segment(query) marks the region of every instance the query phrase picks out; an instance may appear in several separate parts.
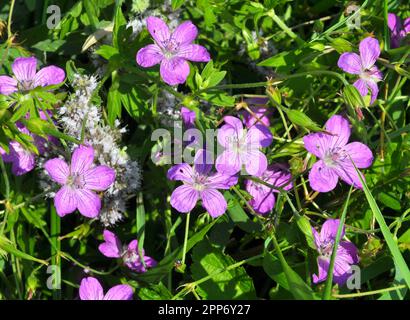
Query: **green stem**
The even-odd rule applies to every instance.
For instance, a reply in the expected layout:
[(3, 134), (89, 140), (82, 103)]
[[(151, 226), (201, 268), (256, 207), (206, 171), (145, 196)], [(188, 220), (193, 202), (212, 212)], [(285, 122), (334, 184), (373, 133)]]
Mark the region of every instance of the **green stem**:
[(388, 27), (388, 0), (384, 0), (383, 12), (384, 18), (384, 42), (385, 50), (389, 50), (390, 48), (390, 31)]
[(57, 214), (54, 206), (52, 204), (50, 207), (50, 220), (51, 224), (50, 231), (51, 235), (50, 237), (53, 244), (51, 247), (51, 259), (52, 263), (56, 268), (54, 276), (54, 284), (56, 287), (52, 289), (53, 299), (56, 300), (61, 300), (61, 289), (59, 289), (61, 285), (61, 259), (59, 254), (61, 242), (60, 242), (59, 238), (61, 231), (61, 222), (60, 218)]
[(336, 298), (351, 298), (367, 296), (371, 295), (380, 294), (386, 292), (395, 291), (401, 289), (407, 288), (407, 286), (405, 285), (400, 285), (392, 287), (383, 289), (357, 293), (349, 294), (334, 294), (333, 297)]
[(10, 185), (6, 169), (2, 157), (0, 157), (0, 165), (4, 181), (5, 187), (5, 193), (6, 203), (9, 199), (10, 193)]
[(341, 216), (340, 221), (337, 232), (336, 237), (334, 241), (332, 255), (330, 261), (326, 283), (324, 292), (323, 296), (323, 300), (330, 300), (331, 296), (332, 285), (333, 279), (333, 273), (337, 251), (341, 236), (342, 236), (342, 231), (344, 227), (345, 220), (347, 212), (348, 205), (350, 200), (350, 197), (353, 187), (351, 187), (348, 194), (343, 211)]
[(185, 266), (186, 252), (188, 239), (189, 227), (190, 217), (190, 213), (191, 212), (187, 213), (186, 222), (185, 231), (184, 240), (183, 249), (182, 262), (182, 266)]
[(11, 26), (11, 21), (14, 8), (15, 0), (11, 0), (10, 10), (9, 13), (7, 26), (8, 36), (8, 43), (12, 37)]
[(268, 14), (278, 26), (281, 29), (291, 38), (296, 41), (299, 45), (304, 45), (305, 42), (295, 33), (278, 17), (274, 11), (275, 10), (272, 10), (268, 12)]
[(249, 83), (233, 84), (229, 84), (217, 86), (209, 88), (196, 92), (197, 95), (203, 92), (210, 90), (233, 89), (242, 89), (251, 88), (262, 87), (274, 84), (278, 82), (296, 78), (303, 77), (311, 75), (326, 75), (334, 77), (341, 81), (345, 85), (349, 85), (349, 82), (340, 74), (333, 71), (325, 70), (309, 70), (311, 71), (296, 73), (291, 75), (275, 77), (274, 79), (268, 81), (262, 82)]

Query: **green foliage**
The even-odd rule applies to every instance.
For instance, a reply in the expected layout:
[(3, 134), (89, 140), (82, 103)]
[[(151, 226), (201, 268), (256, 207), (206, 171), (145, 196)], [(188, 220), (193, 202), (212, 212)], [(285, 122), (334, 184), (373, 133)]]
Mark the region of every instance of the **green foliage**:
[[(98, 220), (87, 219), (76, 214), (59, 219), (39, 180), (43, 170), (40, 166), (24, 176), (13, 176), (11, 164), (0, 160), (0, 299), (76, 299), (81, 278), (88, 274), (98, 278), (107, 287), (126, 282), (134, 287), (137, 299), (355, 299), (408, 300), (410, 284), (410, 194), (409, 45), (390, 48), (390, 34), (386, 20), (387, 12), (393, 12), (404, 18), (410, 16), (410, 7), (406, 1), (363, 1), (360, 5), (360, 28), (351, 28), (352, 17), (346, 14), (350, 1), (301, 1), (275, 0), (253, 1), (231, 0), (165, 1), (55, 0), (63, 15), (56, 28), (47, 28), (47, 1), (16, 1), (13, 13), (8, 0), (0, 3), (0, 75), (12, 75), (12, 63), (16, 57), (36, 56), (40, 67), (55, 65), (65, 69), (67, 79), (59, 85), (31, 89), (0, 96), (0, 148), (10, 154), (10, 141), (17, 141), (25, 151), (37, 155), (41, 152), (35, 142), (38, 137), (46, 139), (57, 138), (64, 158), (68, 159), (72, 150), (67, 145), (85, 142), (63, 131), (58, 113), (65, 106), (75, 74), (98, 75), (98, 86), (91, 100), (101, 113), (104, 123), (113, 127), (119, 122), (128, 130), (119, 144), (142, 169), (142, 187), (128, 200), (123, 219), (113, 229), (123, 242), (138, 239), (138, 251), (156, 259), (159, 264), (145, 273), (133, 273), (118, 259), (107, 259), (98, 250), (104, 228)], [(151, 162), (150, 152), (168, 143), (174, 147), (182, 142), (175, 138), (171, 122), (179, 117), (182, 105), (195, 112), (195, 126), (202, 132), (219, 127), (225, 115), (243, 117), (254, 98), (265, 98), (270, 131), (274, 137), (273, 145), (263, 149), (270, 163), (279, 162), (290, 165), (293, 187), (287, 192), (275, 189), (275, 208), (264, 216), (257, 214), (249, 204), (251, 197), (244, 185), (249, 176), (240, 175), (237, 186), (222, 192), (227, 204), (226, 214), (214, 219), (203, 209), (201, 202), (191, 211), (186, 230), (186, 216), (172, 209), (169, 196), (180, 183), (168, 180), (166, 176), (169, 165)], [(341, 180), (332, 192), (315, 193), (309, 185), (309, 172), (316, 159), (306, 152), (302, 139), (307, 133), (324, 132), (324, 124), (333, 114), (343, 114), (350, 120), (352, 132), (351, 141), (359, 141), (368, 145), (375, 157), (372, 166), (364, 170), (363, 189), (352, 189)], [(190, 73), (185, 83), (174, 88), (165, 84), (160, 75), (160, 67), (142, 68), (135, 63), (137, 50), (154, 42), (141, 19), (150, 15), (161, 16), (172, 26), (190, 19), (199, 29), (195, 43), (206, 47), (212, 58), (208, 63), (189, 61)], [(339, 217), (345, 221), (347, 238), (357, 246), (360, 258), (360, 291), (333, 284), (331, 276), (325, 283), (312, 284), (312, 275), (317, 273), (317, 249), (311, 228), (319, 229), (326, 219)], [(359, 52), (359, 42), (370, 35), (380, 41), (381, 55), (376, 64), (382, 73), (377, 100), (371, 104), (369, 95), (363, 97), (354, 85), (358, 76), (345, 73), (337, 66), (338, 57), (345, 52)], [(50, 290), (46, 285), (49, 275), (46, 265), (55, 266), (61, 272), (62, 290)], [(171, 128), (168, 140), (157, 143), (151, 140), (152, 131)], [(30, 131), (31, 135), (21, 131), (22, 125)], [(10, 16), (12, 22), (9, 30), (6, 23)]]

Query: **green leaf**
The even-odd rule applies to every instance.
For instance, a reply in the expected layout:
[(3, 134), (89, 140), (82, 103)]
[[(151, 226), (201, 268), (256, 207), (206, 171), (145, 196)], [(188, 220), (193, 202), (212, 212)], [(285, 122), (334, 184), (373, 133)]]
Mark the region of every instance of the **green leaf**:
[(381, 192), (377, 195), (377, 199), (385, 205), (390, 208), (396, 211), (400, 211), (401, 209), (401, 205), (399, 200), (397, 199), (392, 195), (389, 193)]
[[(399, 290), (385, 292), (378, 300), (403, 300), (406, 295), (408, 288), (405, 288), (401, 289), (397, 289)], [(396, 272), (394, 280), (391, 286), (394, 287), (392, 286), (404, 285), (405, 283), (403, 276), (402, 276), (399, 268), (395, 265)]]
[[(177, 260), (182, 258), (183, 250), (182, 245), (161, 260), (155, 268), (149, 269), (146, 273), (136, 276), (137, 279), (153, 283), (151, 282), (160, 281), (164, 277), (171, 271), (175, 264)], [(199, 231), (189, 238), (187, 243), (186, 254), (199, 242), (203, 239), (208, 232), (219, 220), (219, 217), (208, 224)]]
[(316, 294), (313, 291), (291, 267), (289, 266), (284, 257), (283, 254), (274, 234), (272, 234), (270, 239), (269, 237), (265, 242), (265, 251), (268, 246), (271, 240), (273, 242), (274, 246), (284, 273), (286, 277), (287, 282), (291, 292), (296, 299), (303, 300), (317, 300), (318, 298)]
[(48, 52), (55, 52), (61, 48), (66, 42), (66, 40), (56, 40), (46, 39), (48, 40), (41, 41), (32, 46), (32, 47), (41, 51)]
[(235, 98), (227, 95), (225, 92), (219, 91), (221, 92), (204, 93), (200, 95), (203, 99), (208, 101), (218, 106), (234, 106), (235, 102)]
[(110, 124), (113, 125), (115, 120), (121, 116), (121, 95), (118, 90), (117, 90), (112, 87), (111, 87), (108, 93), (107, 103), (108, 107), (108, 119)]
[(172, 295), (162, 282), (158, 283), (160, 284), (152, 285), (147, 288), (141, 288), (138, 293), (139, 298), (143, 300), (170, 300), (172, 299)]
[(40, 259), (34, 257), (16, 248), (11, 241), (3, 236), (0, 236), (0, 250), (7, 252), (19, 258), (36, 262), (46, 265), (48, 265), (47, 261)]
[(172, 10), (174, 11), (181, 7), (182, 5), (183, 3), (184, 5), (185, 0), (172, 0), (171, 2)]
[(120, 42), (120, 35), (122, 27), (126, 25), (126, 20), (123, 14), (121, 9), (121, 5), (117, 4), (115, 14), (114, 21), (113, 38), (113, 42), (112, 42), (114, 47), (119, 48)]
[(351, 85), (346, 85), (343, 91), (343, 97), (346, 103), (354, 110), (365, 107), (366, 105), (363, 98), (355, 86)]
[(367, 200), (374, 216), (376, 220), (380, 227), (382, 233), (392, 255), (396, 266), (397, 267), (407, 286), (410, 288), (410, 271), (408, 266), (400, 251), (397, 243), (394, 239), (392, 235), (376, 202), (367, 185), (365, 180), (360, 172), (357, 168), (353, 161), (352, 162), (356, 171), (362, 183), (364, 192)]
[(265, 251), (265, 253), (263, 261), (263, 268), (269, 277), (273, 279), (276, 282), (282, 287), (287, 290), (290, 291), (291, 289), (287, 280), (286, 274), (284, 272), (280, 262), (276, 257), (267, 251)]
[(113, 56), (117, 54), (119, 54), (119, 52), (117, 48), (107, 45), (102, 45), (94, 52), (99, 55), (105, 59), (108, 60)]
[(306, 238), (306, 240), (308, 244), (311, 248), (316, 250), (316, 246), (314, 242), (314, 239), (312, 231), (312, 227), (310, 223), (308, 218), (305, 216), (298, 216), (300, 217), (296, 217), (296, 222), (299, 228), (304, 234)]
[(228, 208), (227, 208), (229, 216), (236, 225), (243, 230), (249, 233), (261, 231), (261, 226), (257, 223), (251, 220), (244, 210), (242, 208), (236, 197), (233, 196), (229, 191), (225, 191), (224, 196), (228, 204)]
[[(137, 229), (138, 250), (140, 257), (144, 257), (143, 250), (144, 243), (145, 237), (145, 211), (142, 192), (139, 192), (137, 198), (136, 220), (137, 228)], [(145, 261), (143, 261), (144, 267), (145, 265)]]
[(301, 111), (298, 110), (281, 107), (283, 110), (287, 115), (290, 121), (296, 125), (303, 127), (312, 131), (323, 131), (318, 125), (305, 114)]
[(331, 43), (332, 47), (340, 54), (344, 53), (345, 52), (349, 52), (353, 51), (353, 45), (348, 41), (342, 38), (337, 38), (331, 41)]
[(198, 293), (205, 299), (256, 299), (255, 289), (251, 278), (247, 274), (245, 269), (241, 266), (222, 272), (236, 262), (229, 256), (224, 254), (220, 251), (212, 246), (206, 239), (197, 245), (193, 251), (193, 263), (191, 267), (192, 277), (197, 281), (207, 276), (213, 275), (210, 279), (197, 285), (199, 288)]

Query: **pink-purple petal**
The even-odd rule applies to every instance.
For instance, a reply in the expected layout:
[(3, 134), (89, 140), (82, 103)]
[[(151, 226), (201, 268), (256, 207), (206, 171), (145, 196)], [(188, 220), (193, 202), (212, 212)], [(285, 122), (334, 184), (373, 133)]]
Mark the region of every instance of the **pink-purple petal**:
[(133, 296), (133, 290), (131, 286), (124, 284), (120, 285), (117, 285), (108, 290), (103, 299), (104, 300), (132, 300)]
[(171, 195), (170, 203), (173, 208), (182, 213), (187, 213), (191, 211), (195, 206), (198, 200), (199, 194), (197, 190), (193, 189), (193, 187), (186, 185), (181, 185), (175, 189)]
[(199, 150), (198, 150), (195, 156), (194, 163), (195, 171), (200, 174), (204, 175), (208, 175), (212, 168), (214, 162), (213, 159), (213, 154), (207, 150), (201, 149)]
[(43, 68), (37, 72), (37, 73), (34, 78), (34, 87), (41, 86), (57, 85), (63, 82), (65, 78), (65, 72), (63, 69), (56, 66), (51, 65)]
[(218, 156), (216, 160), (215, 165), (217, 171), (223, 174), (229, 175), (233, 175), (240, 171), (241, 169), (242, 164), (241, 159), (238, 153), (234, 151), (226, 150), (223, 153)]
[(170, 32), (168, 27), (166, 23), (161, 19), (156, 17), (151, 16), (147, 18), (147, 28), (149, 32), (158, 45), (162, 46), (164, 42), (165, 42), (170, 39)]
[[(320, 241), (321, 243), (325, 243), (330, 241), (334, 241), (336, 238), (338, 228), (340, 224), (340, 220), (338, 219), (327, 219), (322, 226), (320, 233)], [(341, 237), (341, 238), (344, 236), (345, 232), (345, 227), (343, 226)]]
[(189, 75), (190, 71), (189, 65), (185, 59), (176, 57), (169, 59), (162, 59), (160, 66), (160, 73), (162, 78), (164, 82), (172, 86), (184, 83)]
[(336, 187), (338, 180), (338, 176), (334, 170), (330, 168), (329, 169), (321, 159), (313, 165), (309, 174), (309, 183), (312, 189), (319, 192), (328, 192), (332, 190)]
[(339, 256), (336, 256), (335, 261), (333, 272), (333, 281), (340, 286), (344, 285), (351, 274), (352, 271), (351, 266), (348, 262), (342, 259), (341, 260)]
[(92, 277), (87, 277), (82, 279), (79, 291), (79, 295), (81, 300), (103, 300), (104, 296), (103, 289), (100, 283), (96, 278)]
[(375, 81), (369, 80), (370, 81), (366, 81), (366, 83), (370, 90), (371, 94), (371, 99), (370, 104), (373, 104), (374, 102), (377, 98), (379, 90), (378, 87), (377, 83)]
[(44, 164), (44, 168), (50, 176), (52, 180), (62, 185), (64, 185), (65, 184), (70, 173), (70, 170), (68, 164), (62, 159), (58, 158), (54, 158), (54, 159), (49, 160)]
[(17, 82), (14, 78), (7, 76), (0, 76), (0, 94), (7, 95), (17, 91)]
[(16, 141), (11, 141), (9, 145), (10, 149), (10, 155), (3, 156), (4, 162), (12, 162), (12, 173), (17, 176), (19, 176), (27, 173), (34, 169), (35, 165), (35, 155), (28, 150), (23, 147)]
[(67, 186), (63, 186), (56, 194), (54, 198), (54, 206), (55, 204), (57, 214), (61, 217), (62, 217), (75, 211), (77, 207), (77, 198), (75, 192), (71, 187)]
[[(335, 168), (336, 171), (338, 176), (345, 182), (350, 185), (352, 185), (356, 188), (362, 189), (363, 187), (360, 179), (350, 159), (347, 159), (342, 162), (336, 167)], [(361, 173), (363, 179), (365, 180), (364, 175)]]
[(347, 52), (342, 54), (339, 58), (338, 63), (338, 67), (342, 69), (344, 71), (351, 74), (359, 74), (362, 72), (362, 68), (360, 56), (355, 53)]
[(36, 74), (37, 61), (35, 57), (20, 57), (15, 59), (12, 65), (12, 70), (17, 80), (21, 82), (29, 82), (33, 80)]
[(357, 79), (353, 84), (359, 92), (361, 96), (365, 97), (368, 93), (368, 88), (366, 83), (367, 82), (362, 79)]
[(262, 174), (267, 168), (267, 159), (265, 154), (260, 151), (256, 149), (252, 150), (249, 150), (243, 154), (241, 156), (242, 163), (245, 165), (245, 168), (248, 174), (258, 176)]
[(330, 138), (330, 143), (333, 148), (338, 147), (342, 147), (346, 145), (349, 139), (351, 132), (350, 125), (348, 120), (342, 116), (338, 115), (334, 115), (326, 122), (325, 127), (327, 132), (331, 133)]
[(362, 63), (363, 69), (369, 69), (373, 66), (380, 55), (380, 47), (379, 43), (377, 39), (371, 37), (367, 37), (360, 42), (359, 46), (360, 56)]
[(112, 232), (108, 230), (104, 230), (103, 235), (105, 242), (99, 245), (98, 249), (104, 256), (112, 258), (117, 258), (121, 257), (122, 249), (121, 243), (117, 236)]
[(219, 172), (216, 172), (216, 173), (208, 177), (206, 184), (208, 187), (216, 189), (228, 189), (237, 184), (238, 180), (238, 176), (236, 175), (231, 175), (223, 174)]
[(331, 137), (329, 134), (321, 133), (312, 133), (303, 137), (304, 146), (306, 150), (314, 155), (319, 158), (323, 158), (325, 156), (326, 152), (331, 146), (330, 141), (331, 143)]
[(114, 169), (104, 165), (100, 165), (85, 172), (83, 177), (85, 183), (84, 188), (93, 190), (98, 191), (103, 191), (105, 190), (114, 183), (116, 174)]
[(75, 149), (72, 155), (71, 164), (71, 173), (78, 174), (82, 174), (89, 169), (93, 162), (94, 158), (94, 151), (93, 147), (81, 145)]
[(374, 158), (372, 152), (369, 148), (369, 147), (362, 143), (358, 142), (351, 142), (344, 147), (344, 151), (348, 154), (358, 168), (368, 168), (372, 163)]
[(178, 51), (177, 56), (185, 59), (188, 60), (196, 62), (208, 62), (210, 59), (210, 55), (206, 48), (200, 45), (194, 44), (188, 44), (181, 46), (179, 50)]
[(192, 128), (195, 126), (195, 122), (196, 116), (195, 112), (183, 106), (182, 108), (181, 106), (181, 116), (184, 124), (187, 129)]
[(319, 258), (317, 259), (318, 265), (318, 275), (314, 274), (313, 275), (313, 283), (317, 283), (325, 281), (327, 278), (329, 266), (329, 261), (321, 258)]
[(136, 58), (137, 63), (141, 66), (146, 68), (147, 67), (151, 67), (155, 65), (160, 63), (163, 58), (164, 60), (164, 58), (163, 54), (159, 46), (155, 44), (150, 44), (145, 47), (141, 48), (138, 52)]
[(77, 207), (80, 213), (84, 216), (89, 218), (93, 218), (97, 217), (100, 211), (101, 207), (101, 200), (97, 194), (92, 191), (85, 189), (76, 189), (75, 192), (75, 196), (77, 200)]
[(214, 189), (207, 189), (201, 192), (202, 206), (203, 204), (203, 206), (213, 218), (215, 218), (225, 213), (227, 206), (226, 200), (220, 192)]
[(193, 180), (194, 172), (192, 168), (189, 164), (185, 163), (181, 163), (183, 164), (178, 164), (172, 167), (168, 170), (167, 177), (168, 179), (173, 180), (179, 181), (192, 182)]
[(198, 30), (196, 26), (190, 21), (185, 21), (178, 26), (172, 34), (172, 38), (182, 45), (190, 44), (191, 43), (196, 39), (198, 32)]
[(253, 145), (263, 147), (267, 147), (272, 143), (273, 137), (271, 131), (265, 126), (261, 124), (256, 124), (250, 128), (247, 133), (246, 140), (247, 145)]
[(403, 23), (403, 30), (405, 34), (406, 34), (410, 33), (410, 17), (409, 17), (405, 19)]
[(249, 201), (249, 203), (255, 211), (256, 212), (262, 215), (265, 215), (272, 211), (275, 205), (276, 200), (273, 191), (263, 192), (260, 191), (255, 188), (249, 187), (245, 188), (253, 198)]

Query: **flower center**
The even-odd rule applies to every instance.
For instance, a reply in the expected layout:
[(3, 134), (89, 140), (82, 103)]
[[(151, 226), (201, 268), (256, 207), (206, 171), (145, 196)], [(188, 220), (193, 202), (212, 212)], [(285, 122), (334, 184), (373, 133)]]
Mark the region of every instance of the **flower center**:
[(138, 261), (139, 260), (139, 256), (135, 250), (126, 250), (125, 254), (123, 256), (123, 261), (126, 263), (134, 263)]
[(171, 38), (162, 42), (162, 45), (164, 49), (164, 52), (163, 52), (166, 57), (169, 58), (173, 57), (178, 51), (180, 46), (180, 43), (174, 39), (172, 38)]
[(376, 76), (376, 71), (372, 71), (368, 69), (364, 69), (360, 75), (360, 78), (366, 81), (373, 81), (377, 82), (381, 80)]
[(25, 80), (23, 81), (19, 81), (18, 85), (19, 91), (27, 91), (33, 89), (33, 81), (29, 80)]
[(325, 258), (330, 258), (331, 255), (333, 250), (333, 241), (328, 241), (321, 244), (319, 250), (320, 255)]
[(327, 152), (323, 160), (328, 167), (333, 167), (337, 165), (339, 161), (344, 160), (346, 157), (346, 153), (339, 147), (332, 149)]
[(83, 189), (85, 185), (84, 177), (82, 175), (76, 174), (70, 174), (67, 180), (67, 185), (71, 186), (77, 189)]
[(195, 190), (200, 191), (202, 191), (206, 189), (206, 186), (207, 176), (201, 175), (196, 175), (194, 179), (194, 182), (192, 186)]

